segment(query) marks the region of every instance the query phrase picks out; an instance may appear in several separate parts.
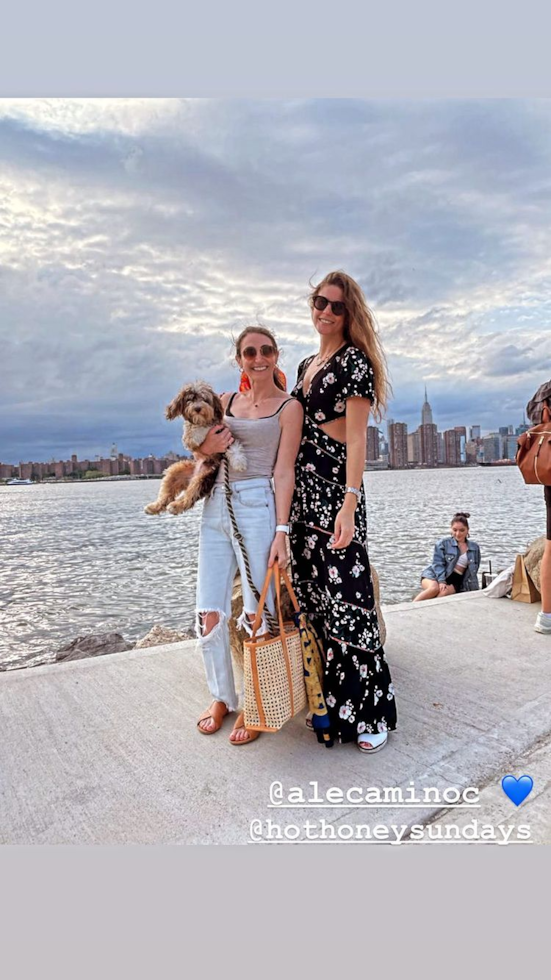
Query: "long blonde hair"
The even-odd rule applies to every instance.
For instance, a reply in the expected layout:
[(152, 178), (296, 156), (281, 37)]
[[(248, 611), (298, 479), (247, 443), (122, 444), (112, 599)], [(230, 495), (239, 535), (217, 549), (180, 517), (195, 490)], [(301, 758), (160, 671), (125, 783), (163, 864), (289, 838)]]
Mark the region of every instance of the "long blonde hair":
[(311, 307), (315, 298), (325, 286), (335, 286), (341, 289), (346, 308), (345, 317), (345, 339), (364, 352), (369, 358), (373, 368), (375, 394), (372, 409), (375, 420), (380, 421), (384, 414), (391, 389), (389, 384), (386, 360), (373, 313), (368, 306), (362, 290), (354, 279), (341, 270), (327, 274), (317, 286), (310, 284), (313, 289), (308, 299)]

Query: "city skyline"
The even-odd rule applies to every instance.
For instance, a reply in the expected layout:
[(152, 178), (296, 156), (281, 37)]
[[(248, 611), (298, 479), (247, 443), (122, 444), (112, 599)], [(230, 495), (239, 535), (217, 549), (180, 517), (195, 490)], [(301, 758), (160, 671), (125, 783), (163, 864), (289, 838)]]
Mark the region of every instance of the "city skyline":
[[(387, 456), (391, 467), (400, 468), (414, 464), (433, 466), (440, 465), (459, 465), (466, 462), (489, 461), (485, 457), (491, 454), (491, 462), (501, 459), (505, 447), (507, 459), (513, 460), (516, 453), (516, 437), (528, 427), (523, 414), (523, 421), (516, 428), (510, 423), (483, 436), (480, 424), (474, 423), (468, 426), (457, 425), (448, 430), (439, 430), (437, 424), (433, 422), (433, 413), (425, 384), (423, 402), (420, 413), (420, 425), (409, 433), (407, 423), (389, 418), (376, 425), (369, 421), (366, 432), (366, 461), (374, 462)], [(20, 460), (17, 464), (0, 459), (0, 480), (16, 475), (36, 475), (40, 477), (49, 472), (61, 478), (84, 468), (96, 469), (106, 475), (116, 475), (122, 471), (118, 466), (128, 465), (128, 474), (160, 474), (167, 465), (186, 454), (171, 449), (159, 455), (148, 453), (136, 458), (129, 454), (119, 453), (116, 444), (112, 443), (109, 455), (96, 454), (93, 458), (81, 457), (73, 452), (70, 459)], [(468, 457), (467, 432), (469, 445), (477, 444), (477, 452)], [(387, 427), (387, 441), (382, 428), (385, 423)], [(486, 440), (500, 440), (492, 444)], [(117, 466), (113, 467), (113, 461), (118, 461)], [(148, 460), (152, 465), (143, 465)]]
[(427, 388), (425, 384), (424, 399), (420, 414), (420, 423), (414, 431), (410, 432), (406, 423), (391, 418), (387, 420), (387, 439), (379, 427), (368, 423), (366, 443), (366, 461), (374, 466), (381, 464), (397, 469), (419, 466), (433, 468), (440, 465), (457, 466), (482, 463), (515, 462), (518, 436), (529, 428), (523, 412), (523, 421), (516, 428), (511, 424), (500, 426), (498, 430), (483, 435), (480, 424), (457, 425), (449, 429), (439, 430), (433, 419), (432, 407), (428, 399)]
[[(546, 188), (551, 156), (551, 100), (372, 101), (368, 100), (0, 99), (0, 190), (2, 201), (0, 328), (4, 360), (0, 390), (0, 459), (67, 457), (74, 451), (94, 458), (114, 440), (134, 456), (164, 452), (178, 442), (163, 409), (185, 381), (205, 377), (217, 391), (235, 390), (238, 376), (232, 359), (231, 334), (259, 320), (274, 330), (283, 349), (282, 366), (292, 388), (298, 362), (317, 348), (307, 304), (309, 286), (331, 269), (343, 268), (357, 279), (377, 317), (394, 390), (387, 414), (411, 426), (417, 422), (420, 382), (428, 384), (433, 410), (445, 430), (470, 417), (490, 432), (505, 418), (516, 420), (551, 366), (551, 305), (547, 283), (551, 233), (551, 202)], [(347, 153), (327, 154), (327, 145), (336, 141)]]
[[(58, 458), (54, 455), (50, 455), (47, 459), (35, 460), (19, 458), (17, 462), (0, 459), (0, 465), (16, 467), (22, 464), (36, 463), (40, 465), (52, 464), (78, 458), (84, 459), (90, 462), (96, 462), (123, 455), (128, 459), (137, 459), (153, 458), (157, 459), (180, 458), (189, 454), (182, 452), (181, 447), (167, 449), (158, 455), (152, 452), (142, 454), (136, 457), (130, 454), (119, 454), (115, 442), (111, 442), (111, 448), (109, 452), (99, 453), (88, 455), (77, 452), (70, 452), (64, 461), (62, 456)], [(428, 399), (427, 385), (424, 384), (424, 400), (420, 412), (420, 426), (433, 424), (439, 435), (445, 436), (448, 431), (464, 430), (465, 438), (468, 431), (469, 437), (477, 439), (495, 435), (512, 435), (516, 432), (524, 431), (527, 426), (524, 411), (521, 420), (516, 427), (513, 423), (509, 423), (505, 426), (499, 426), (497, 430), (491, 430), (483, 434), (480, 424), (473, 423), (468, 426), (454, 425), (451, 430), (441, 429), (433, 421), (434, 413)], [(370, 448), (374, 447), (372, 433), (377, 432), (384, 440), (383, 427), (388, 427), (392, 424), (405, 425), (408, 429), (408, 424), (390, 417), (385, 417), (376, 426), (371, 418), (367, 427), (367, 459), (378, 458), (370, 455)], [(408, 438), (415, 433), (408, 431)]]

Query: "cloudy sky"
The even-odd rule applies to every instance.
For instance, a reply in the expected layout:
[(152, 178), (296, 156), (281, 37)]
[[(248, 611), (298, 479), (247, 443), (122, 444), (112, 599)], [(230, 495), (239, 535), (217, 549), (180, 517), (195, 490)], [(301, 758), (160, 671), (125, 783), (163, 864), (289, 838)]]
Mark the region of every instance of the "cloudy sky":
[(0, 462), (107, 454), (112, 444), (134, 456), (180, 449), (180, 424), (165, 422), (162, 409), (184, 382), (202, 376), (220, 390), (236, 388), (230, 339), (246, 323), (260, 321), (274, 329), (284, 350), (283, 366), (292, 381), (299, 360), (316, 348), (307, 303), (308, 281), (340, 267), (358, 279), (377, 318), (388, 358), (394, 394), (388, 415), (417, 427), (425, 383), (438, 427), (478, 424), (485, 430), (519, 422), (532, 391), (551, 374), (551, 101), (422, 101), (292, 100), (0, 100)]

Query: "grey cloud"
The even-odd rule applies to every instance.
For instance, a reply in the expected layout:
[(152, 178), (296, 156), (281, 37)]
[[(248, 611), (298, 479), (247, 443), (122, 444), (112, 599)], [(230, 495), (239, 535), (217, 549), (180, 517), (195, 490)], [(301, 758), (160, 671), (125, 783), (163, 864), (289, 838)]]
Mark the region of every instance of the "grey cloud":
[(141, 446), (146, 432), (153, 452), (165, 445), (162, 407), (182, 377), (201, 373), (221, 388), (234, 385), (229, 340), (232, 328), (259, 318), (275, 329), (286, 352), (285, 368), (290, 379), (315, 340), (306, 303), (308, 279), (342, 266), (358, 279), (378, 317), (393, 376), (396, 409), (414, 415), (411, 391), (427, 378), (446, 418), (472, 407), (492, 426), (506, 406), (510, 384), (519, 390), (549, 368), (551, 350), (541, 334), (551, 322), (547, 292), (551, 218), (547, 188), (550, 152), (549, 103), (507, 102), (385, 103), (344, 100), (296, 100), (288, 102), (214, 101), (159, 109), (153, 125), (102, 128), (100, 112), (84, 133), (58, 123), (0, 118), (0, 225), (2, 229), (0, 319), (7, 370), (0, 395), (2, 414), (15, 405), (18, 424), (15, 440), (1, 430), (0, 460), (39, 431), (72, 434), (115, 431)]

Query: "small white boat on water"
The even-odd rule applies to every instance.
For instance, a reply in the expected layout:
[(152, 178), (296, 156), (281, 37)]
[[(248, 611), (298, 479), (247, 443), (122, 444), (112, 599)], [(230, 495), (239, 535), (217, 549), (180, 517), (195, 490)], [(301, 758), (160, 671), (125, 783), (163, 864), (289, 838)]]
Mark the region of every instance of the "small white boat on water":
[(6, 481), (6, 485), (11, 486), (28, 485), (32, 485), (33, 481), (29, 479), (24, 479), (14, 478)]

